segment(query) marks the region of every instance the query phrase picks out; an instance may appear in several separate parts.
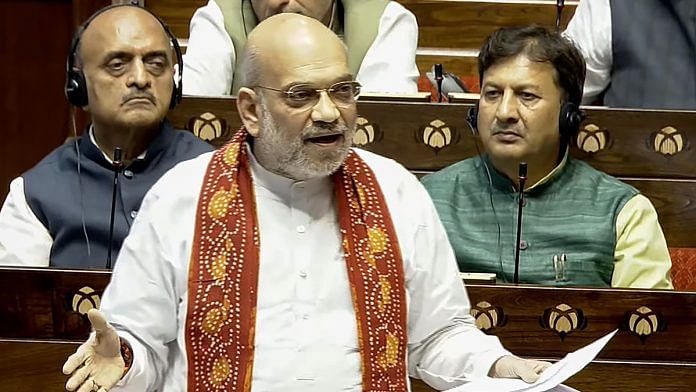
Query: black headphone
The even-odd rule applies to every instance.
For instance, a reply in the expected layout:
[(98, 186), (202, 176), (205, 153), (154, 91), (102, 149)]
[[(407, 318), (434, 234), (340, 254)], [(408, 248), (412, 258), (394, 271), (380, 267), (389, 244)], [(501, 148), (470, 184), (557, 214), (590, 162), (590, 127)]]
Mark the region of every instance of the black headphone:
[(169, 38), (172, 46), (174, 50), (178, 66), (178, 75), (175, 74), (169, 109), (173, 109), (182, 99), (182, 86), (183, 60), (181, 50), (177, 40), (165, 22), (151, 11), (134, 3), (125, 3), (112, 5), (102, 8), (89, 17), (81, 27), (76, 32), (72, 40), (69, 54), (67, 58), (66, 69), (67, 74), (65, 88), (65, 93), (66, 97), (71, 104), (77, 107), (85, 107), (88, 103), (88, 96), (85, 76), (82, 70), (75, 67), (75, 53), (77, 49), (82, 35), (89, 25), (96, 17), (105, 12), (114, 8), (123, 7), (136, 7), (145, 10), (157, 20), (165, 31)]
[[(575, 104), (565, 100), (561, 105), (559, 117), (559, 130), (562, 142), (564, 141), (568, 142), (573, 135), (579, 130), (581, 124), (585, 117), (584, 112)], [(478, 134), (477, 122), (479, 107), (478, 101), (467, 113), (466, 120), (470, 127), (472, 132), (474, 135)]]

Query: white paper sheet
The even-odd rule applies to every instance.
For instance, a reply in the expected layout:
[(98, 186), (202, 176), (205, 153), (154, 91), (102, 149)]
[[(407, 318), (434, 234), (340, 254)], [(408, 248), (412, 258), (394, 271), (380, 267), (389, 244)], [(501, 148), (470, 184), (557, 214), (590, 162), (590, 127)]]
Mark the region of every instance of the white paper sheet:
[(449, 390), (446, 392), (484, 392), (488, 391), (503, 392), (543, 392), (550, 391), (559, 392), (576, 390), (560, 384), (577, 373), (590, 363), (599, 353), (617, 332), (619, 330), (614, 331), (586, 346), (574, 352), (568, 354), (561, 360), (552, 365), (541, 374), (537, 382), (530, 384), (518, 379), (511, 379), (493, 378), (487, 377), (475, 380), (461, 386)]

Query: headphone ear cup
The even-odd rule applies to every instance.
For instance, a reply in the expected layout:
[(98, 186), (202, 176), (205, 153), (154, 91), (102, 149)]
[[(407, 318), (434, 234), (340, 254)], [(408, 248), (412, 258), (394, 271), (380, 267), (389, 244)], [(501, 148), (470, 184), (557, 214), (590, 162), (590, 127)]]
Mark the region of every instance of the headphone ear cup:
[(181, 95), (180, 88), (177, 84), (177, 79), (176, 75), (174, 75), (173, 80), (173, 86), (170, 101), (169, 109), (174, 109), (181, 99)]
[(65, 95), (69, 102), (74, 106), (79, 107), (85, 107), (88, 103), (88, 97), (84, 75), (81, 70), (69, 70), (67, 76), (65, 88)]
[(473, 107), (469, 109), (467, 113), (466, 120), (470, 127), (471, 131), (473, 135), (477, 135), (478, 133), (477, 122), (479, 106), (477, 102)]
[(584, 119), (584, 115), (577, 105), (571, 102), (564, 102), (561, 107), (561, 111), (559, 117), (559, 130), (561, 137), (567, 139), (578, 132), (581, 124)]

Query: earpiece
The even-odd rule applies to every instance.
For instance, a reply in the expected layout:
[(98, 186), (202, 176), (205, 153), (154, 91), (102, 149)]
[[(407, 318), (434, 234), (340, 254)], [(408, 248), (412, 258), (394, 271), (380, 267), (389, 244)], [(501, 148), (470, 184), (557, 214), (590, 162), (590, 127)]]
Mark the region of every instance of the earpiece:
[(72, 40), (66, 64), (66, 76), (65, 93), (66, 97), (71, 104), (77, 107), (83, 107), (87, 105), (89, 101), (87, 90), (86, 81), (83, 71), (75, 65), (75, 53), (79, 45), (80, 40), (84, 32), (95, 18), (101, 14), (111, 9), (119, 7), (137, 7), (146, 11), (152, 15), (162, 26), (169, 38), (175, 54), (179, 72), (175, 72), (174, 77), (172, 93), (169, 107), (172, 109), (181, 101), (183, 94), (182, 80), (183, 66), (183, 58), (179, 44), (176, 38), (163, 20), (149, 10), (136, 4), (126, 3), (108, 6), (101, 9), (88, 18), (81, 28), (77, 31)]
[(478, 102), (476, 102), (474, 106), (468, 110), (466, 117), (466, 120), (471, 130), (472, 134), (476, 136), (478, 133), (477, 125), (477, 121), (479, 106)]
[(585, 117), (584, 113), (579, 108), (576, 104), (568, 101), (564, 101), (561, 106), (559, 117), (559, 131), (563, 140), (569, 140), (571, 136), (577, 133), (581, 124)]

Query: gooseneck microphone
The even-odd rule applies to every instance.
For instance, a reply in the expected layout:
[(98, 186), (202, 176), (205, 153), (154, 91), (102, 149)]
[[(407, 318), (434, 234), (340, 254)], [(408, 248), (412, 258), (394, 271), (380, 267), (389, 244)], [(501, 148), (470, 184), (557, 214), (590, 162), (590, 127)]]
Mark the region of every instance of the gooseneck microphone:
[(518, 208), (517, 221), (516, 242), (516, 246), (514, 264), (514, 278), (513, 280), (515, 284), (519, 284), (519, 262), (521, 246), (522, 217), (522, 213), (524, 204), (524, 191), (527, 178), (527, 163), (523, 162), (520, 162), (518, 170), (518, 178), (519, 182), (518, 193)]
[(561, 19), (564, 6), (564, 0), (557, 0), (556, 5), (556, 29), (557, 33), (560, 33), (561, 23)]
[(116, 200), (118, 189), (118, 178), (123, 164), (122, 159), (122, 149), (119, 147), (115, 147), (113, 156), (112, 167), (114, 174), (110, 215), (109, 230), (109, 234), (107, 246), (107, 252), (106, 269), (112, 269), (112, 256), (113, 236), (115, 212)]
[(438, 96), (438, 102), (442, 102), (442, 98), (443, 96), (442, 92), (443, 76), (443, 68), (442, 64), (435, 64), (434, 67), (435, 78)]

